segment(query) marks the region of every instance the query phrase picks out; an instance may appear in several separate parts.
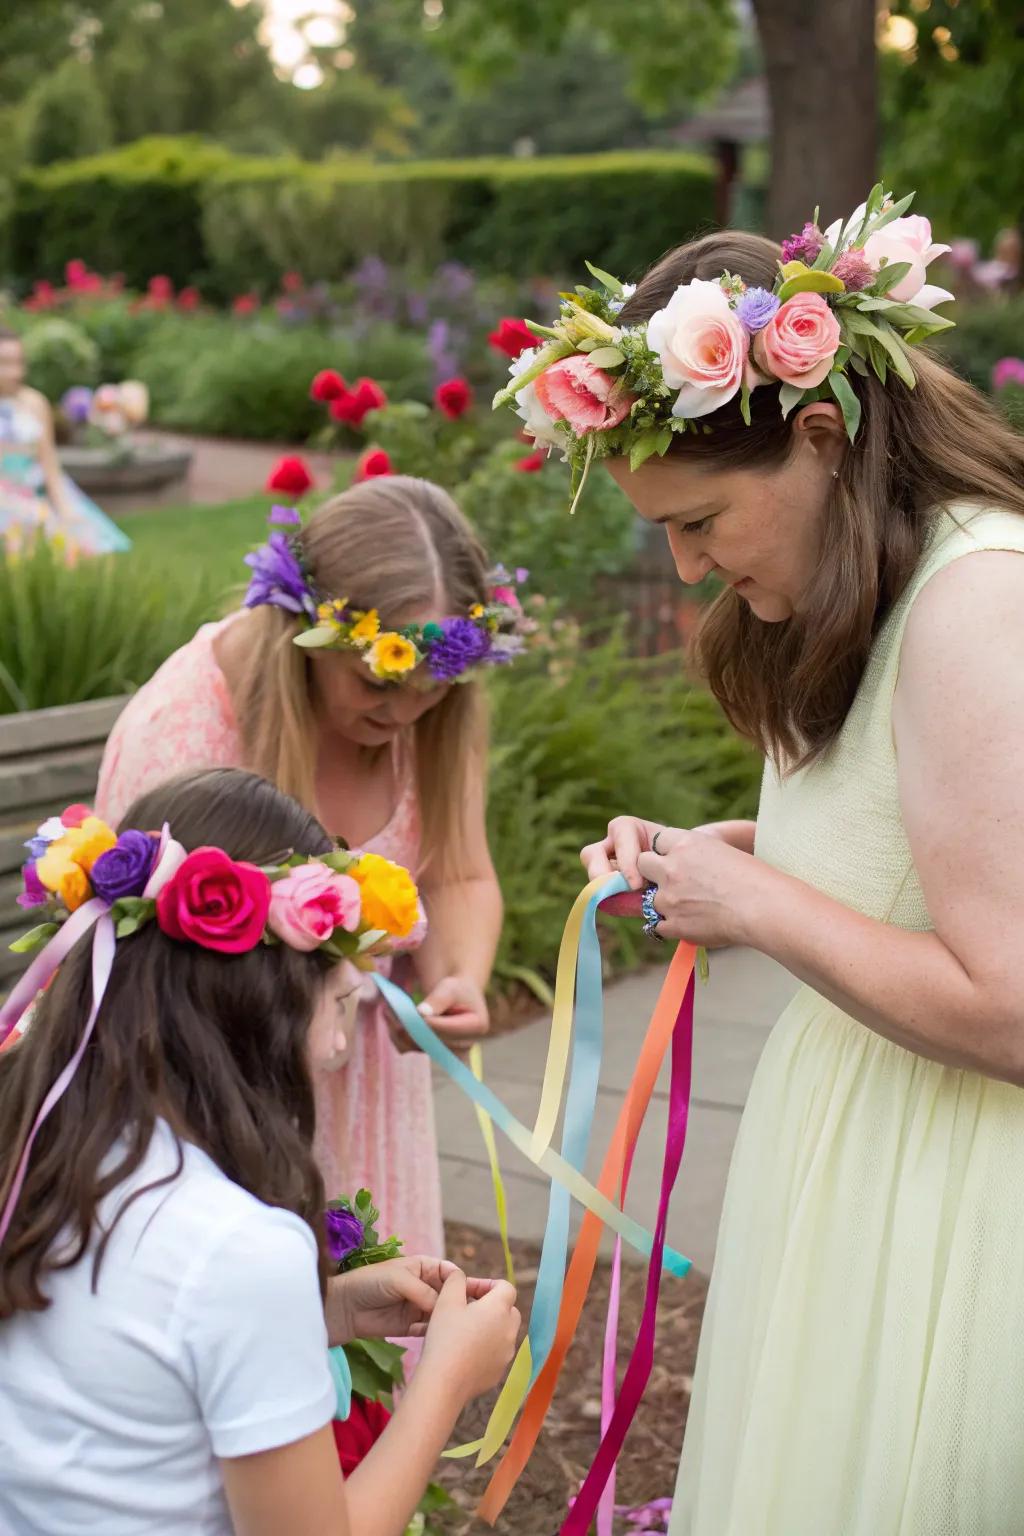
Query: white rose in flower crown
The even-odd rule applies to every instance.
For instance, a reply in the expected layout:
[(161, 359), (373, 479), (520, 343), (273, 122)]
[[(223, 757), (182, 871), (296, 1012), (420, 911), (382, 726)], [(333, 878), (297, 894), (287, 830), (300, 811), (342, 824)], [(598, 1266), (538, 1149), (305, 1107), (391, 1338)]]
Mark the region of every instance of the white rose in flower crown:
[(677, 288), (666, 306), (651, 317), (647, 329), (647, 345), (658, 355), (666, 384), (680, 391), (671, 414), (682, 419), (700, 418), (724, 405), (736, 395), (745, 379), (750, 387), (762, 381), (749, 360), (749, 335), (732, 308), (720, 283), (696, 279)]
[[(564, 439), (556, 429), (551, 418), (545, 410), (537, 396), (534, 383), (524, 385), (515, 398), (515, 410), (526, 424), (526, 429), (537, 442), (549, 446), (564, 447)], [(531, 348), (524, 351), (511, 365), (509, 371), (510, 377), (514, 380), (532, 366), (538, 354), (539, 348)]]

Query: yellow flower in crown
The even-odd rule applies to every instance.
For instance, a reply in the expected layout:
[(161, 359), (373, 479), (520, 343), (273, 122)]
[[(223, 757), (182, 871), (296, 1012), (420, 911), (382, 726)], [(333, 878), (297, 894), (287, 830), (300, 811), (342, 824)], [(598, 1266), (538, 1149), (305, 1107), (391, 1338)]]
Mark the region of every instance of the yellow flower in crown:
[(484, 608), (482, 604), (477, 603), (469, 610), (469, 617), (474, 620), (476, 620), (482, 617), (484, 613)]
[(36, 863), (36, 873), (43, 886), (58, 896), (70, 912), (74, 911), (91, 896), (91, 888), (87, 875), (79, 863), (74, 860), (67, 847), (65, 838), (61, 838), (50, 846)]
[(336, 629), (340, 629), (343, 615), (347, 599), (340, 600), (323, 602), (317, 607), (317, 618), (320, 623), (329, 625)]
[(359, 884), (361, 892), (361, 920), (369, 929), (379, 929), (396, 938), (404, 938), (412, 931), (421, 916), (417, 887), (408, 870), (376, 854), (365, 853), (348, 872)]
[(376, 609), (371, 609), (362, 616), (350, 629), (348, 638), (356, 644), (364, 646), (369, 645), (377, 639), (380, 633), (380, 620)]
[(88, 873), (100, 855), (114, 847), (118, 837), (107, 824), (97, 817), (87, 817), (79, 827), (70, 829), (59, 841), (58, 845), (67, 848), (71, 858)]
[(385, 678), (401, 675), (415, 668), (419, 659), (416, 647), (407, 639), (396, 632), (388, 632), (379, 637), (370, 650), (367, 658), (369, 666), (376, 677)]

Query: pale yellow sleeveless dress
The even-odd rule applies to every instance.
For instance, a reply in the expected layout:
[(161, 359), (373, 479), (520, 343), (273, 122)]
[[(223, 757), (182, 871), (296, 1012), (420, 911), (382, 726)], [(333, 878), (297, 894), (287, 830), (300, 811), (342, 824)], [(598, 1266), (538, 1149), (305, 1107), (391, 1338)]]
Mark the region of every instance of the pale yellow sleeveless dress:
[[(803, 987), (770, 1034), (752, 1086), (733, 1157), (670, 1529), (671, 1536), (1016, 1536), (1024, 1531), (1024, 1090), (976, 1074), (943, 1067), (892, 1044)], [(771, 769), (764, 780), (757, 838), (758, 857), (874, 918), (918, 932), (932, 927), (901, 819), (890, 715), (902, 637), (913, 599), (936, 571), (978, 548), (1024, 551), (1024, 517), (961, 506), (943, 514), (913, 581), (885, 621), (843, 731), (825, 759), (781, 782)], [(1021, 668), (1024, 655), (998, 660)]]

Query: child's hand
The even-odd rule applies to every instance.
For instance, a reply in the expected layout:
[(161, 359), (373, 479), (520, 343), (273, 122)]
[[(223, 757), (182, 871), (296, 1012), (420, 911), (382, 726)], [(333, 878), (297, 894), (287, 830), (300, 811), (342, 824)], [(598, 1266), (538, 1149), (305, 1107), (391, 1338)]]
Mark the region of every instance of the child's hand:
[[(463, 1052), (489, 1032), (490, 1024), (488, 1007), (483, 991), (473, 979), (464, 975), (453, 975), (441, 979), (419, 1006), (419, 1011), (435, 1032), (450, 1049), (458, 1053)], [(418, 1049), (401, 1027), (395, 1027), (395, 1037), (399, 1050), (404, 1052)]]
[(501, 1380), (513, 1357), (521, 1324), (514, 1288), (505, 1281), (494, 1281), (485, 1295), (474, 1301), (468, 1293), (466, 1277), (457, 1269), (445, 1282), (435, 1305), (428, 1328), (420, 1370), (433, 1369), (444, 1372), (464, 1401), (485, 1393)]
[[(393, 1260), (360, 1268), (329, 1280), (325, 1308), (329, 1340), (332, 1346), (347, 1343), (354, 1339), (422, 1337), (446, 1280), (458, 1270), (450, 1261), (431, 1258), (401, 1257)], [(497, 1283), (489, 1279), (465, 1278), (467, 1295), (472, 1301), (483, 1297)]]

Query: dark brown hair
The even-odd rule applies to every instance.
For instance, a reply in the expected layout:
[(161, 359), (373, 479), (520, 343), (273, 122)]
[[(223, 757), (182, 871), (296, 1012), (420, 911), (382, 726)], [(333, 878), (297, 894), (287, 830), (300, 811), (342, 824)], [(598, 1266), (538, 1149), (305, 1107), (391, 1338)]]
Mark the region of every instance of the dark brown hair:
[[(911, 349), (918, 384), (911, 390), (890, 372), (887, 384), (849, 372), (863, 409), (857, 441), (849, 446), (825, 508), (818, 566), (798, 615), (782, 623), (761, 622), (736, 593), (729, 588), (711, 605), (695, 639), (695, 656), (702, 671), (734, 727), (787, 767), (814, 759), (837, 735), (852, 703), (880, 622), (904, 589), (922, 554), (938, 508), (960, 499), (1024, 514), (1024, 443), (980, 394), (924, 348)], [(647, 273), (620, 314), (623, 324), (643, 322), (667, 303), (677, 286), (694, 279), (715, 280), (726, 270), (770, 290), (776, 277), (780, 248), (763, 237), (723, 231), (673, 250)], [(762, 387), (751, 394), (751, 426), (743, 424), (738, 398), (704, 419), (710, 433), (676, 435), (670, 452), (713, 469), (774, 470), (785, 462), (794, 446), (792, 418), (782, 420), (777, 388)]]
[[(455, 617), (488, 600), (486, 555), (470, 525), (446, 491), (426, 480), (390, 475), (355, 484), (320, 507), (302, 533), (308, 567), (320, 591), (348, 599), (353, 607), (378, 610), (385, 629), (405, 623), (414, 612), (434, 606)], [(305, 804), (313, 807), (315, 734), (312, 717), (310, 653), (291, 644), (299, 625), (292, 616), (277, 607), (260, 607), (251, 616), (255, 638), (235, 701), (248, 764)], [(412, 746), (423, 831), (420, 866), (463, 868), (468, 851), (461, 847), (465, 785), (472, 771), (484, 772), (486, 721), (481, 684), (471, 681), (452, 688), (411, 727)]]
[[(42, 1283), (47, 1272), (81, 1260), (101, 1200), (137, 1169), (147, 1150), (157, 1116), (166, 1116), (175, 1131), (200, 1147), (228, 1177), (265, 1203), (291, 1210), (308, 1221), (318, 1239), (325, 1192), (312, 1153), (315, 1105), (306, 1056), (307, 1035), (327, 967), (322, 957), (277, 945), (229, 956), (169, 940), (154, 923), (117, 943), (112, 973), (89, 1048), (72, 1082), (41, 1128), (0, 1258), (0, 1319), (48, 1305)], [(178, 779), (136, 800), (121, 827), (158, 828), (166, 821), (186, 850), (214, 844), (234, 857), (262, 864), (284, 858), (289, 851), (318, 855), (334, 846), (314, 818), (266, 781), (240, 770), (222, 769)], [(66, 958), (22, 1040), (0, 1058), (0, 1205), (4, 1199), (29, 1129), (48, 1090), (75, 1050), (91, 1005), (91, 935), (86, 935)], [(98, 1248), (93, 1283), (104, 1251)]]

